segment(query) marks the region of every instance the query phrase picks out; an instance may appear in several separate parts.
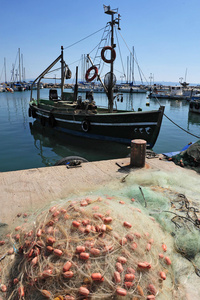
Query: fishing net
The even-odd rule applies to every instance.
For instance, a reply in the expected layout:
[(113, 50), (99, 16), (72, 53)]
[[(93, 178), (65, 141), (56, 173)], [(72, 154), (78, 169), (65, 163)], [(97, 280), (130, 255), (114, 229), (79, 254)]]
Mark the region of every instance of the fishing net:
[[(34, 222), (30, 225), (30, 220), (21, 226), (17, 226), (9, 238), (13, 247), (6, 259), (1, 262), (6, 266), (2, 272), (2, 280), (7, 288), (6, 299), (87, 299), (108, 299), (124, 297), (128, 299), (152, 299), (157, 295), (162, 299), (173, 299), (173, 277), (171, 267), (170, 253), (166, 245), (166, 237), (159, 225), (153, 218), (143, 213), (138, 207), (134, 205), (135, 199), (131, 198), (121, 200), (119, 198), (106, 196), (97, 198), (87, 197), (80, 200), (67, 201), (65, 205), (57, 205), (41, 212), (38, 216), (34, 216)], [(8, 263), (11, 258), (13, 251), (15, 252), (13, 261)]]
[(184, 166), (193, 168), (194, 169), (199, 173), (200, 173), (200, 140), (198, 140), (198, 141), (192, 144), (185, 150), (171, 157), (172, 161), (176, 164), (181, 166), (184, 167)]
[(52, 205), (27, 217), (20, 217), (22, 224), (18, 226), (1, 241), (0, 251), (1, 269), (1, 294), (4, 299), (28, 299), (32, 300), (52, 299), (56, 300), (91, 299), (129, 299), (133, 300), (148, 299), (170, 300), (181, 299), (188, 299), (187, 294), (192, 284), (198, 295), (200, 259), (199, 212), (196, 206), (196, 199), (198, 199), (198, 186), (194, 179), (191, 190), (191, 180), (188, 176), (183, 181), (181, 172), (175, 174), (158, 171), (147, 170), (143, 172), (138, 171), (127, 175), (119, 182), (111, 183), (99, 190), (83, 196), (72, 196), (67, 199), (57, 201)]

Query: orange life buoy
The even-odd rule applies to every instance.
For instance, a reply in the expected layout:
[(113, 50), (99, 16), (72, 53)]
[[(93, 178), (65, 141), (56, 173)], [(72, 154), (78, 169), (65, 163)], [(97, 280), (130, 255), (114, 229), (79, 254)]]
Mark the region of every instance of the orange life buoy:
[[(95, 66), (93, 66), (89, 68), (86, 73), (85, 78), (87, 82), (90, 82), (94, 80), (98, 74), (98, 68)], [(95, 71), (93, 76), (90, 78), (89, 79), (89, 75), (92, 70), (94, 70)]]
[[(113, 62), (115, 60), (116, 56), (116, 54), (115, 49), (110, 46), (105, 46), (101, 51), (101, 57), (104, 62), (109, 63)], [(105, 51), (106, 51), (109, 50), (111, 51), (111, 59), (106, 59), (104, 55)]]

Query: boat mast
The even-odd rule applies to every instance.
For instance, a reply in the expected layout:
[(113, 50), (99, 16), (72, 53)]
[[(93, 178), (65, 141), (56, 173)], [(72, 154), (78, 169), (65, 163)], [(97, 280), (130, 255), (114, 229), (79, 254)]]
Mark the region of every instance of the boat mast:
[[(118, 24), (118, 28), (120, 31), (119, 24), (120, 16), (118, 13), (118, 18), (114, 19), (114, 15), (118, 12), (113, 10), (112, 9), (111, 11), (110, 6), (105, 6), (104, 4), (104, 12), (107, 14), (111, 15), (111, 20), (110, 24), (111, 28), (111, 47), (114, 49), (116, 46), (116, 44), (114, 44), (114, 25), (117, 24)], [(108, 93), (109, 109), (112, 114), (113, 110), (113, 75), (114, 63), (112, 59), (111, 58), (110, 71), (110, 83), (108, 87)]]
[(65, 68), (64, 64), (65, 64), (63, 57), (63, 46), (61, 46), (61, 100), (63, 100), (64, 85), (65, 77), (64, 79), (65, 75), (64, 77), (65, 73), (65, 69), (64, 66)]
[(7, 82), (6, 69), (6, 58), (4, 58), (4, 66), (5, 78), (5, 82)]
[[(111, 83), (108, 90), (109, 98), (110, 98), (109, 101), (110, 111), (112, 114), (113, 110), (113, 74), (114, 64), (112, 60), (111, 61), (111, 66), (110, 70), (111, 74)], [(114, 13), (116, 12), (112, 12), (111, 17), (111, 47), (113, 48), (117, 45), (114, 45)]]
[(21, 71), (20, 58), (20, 48), (18, 49), (19, 51), (19, 82), (21, 82)]
[(135, 79), (134, 76), (135, 78), (134, 69), (134, 45), (133, 48), (133, 52), (132, 65), (132, 79), (133, 85), (135, 83)]

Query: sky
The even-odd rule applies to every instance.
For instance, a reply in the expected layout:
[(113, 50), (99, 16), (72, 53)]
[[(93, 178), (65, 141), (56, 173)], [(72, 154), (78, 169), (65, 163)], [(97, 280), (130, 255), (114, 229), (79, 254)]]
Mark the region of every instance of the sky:
[[(64, 57), (72, 72), (74, 78), (76, 64), (80, 67), (82, 55), (90, 53), (93, 58), (95, 51), (91, 52), (97, 45), (102, 37), (103, 29), (110, 20), (110, 16), (104, 13), (103, 5), (110, 5), (112, 9), (117, 9), (121, 16), (119, 41), (121, 46), (116, 59), (114, 72), (118, 80), (122, 79), (123, 73), (127, 74), (127, 58), (134, 47), (135, 52), (140, 69), (144, 75), (143, 80), (150, 81), (151, 77), (155, 81), (173, 82), (186, 81), (192, 84), (200, 84), (200, 40), (199, 36), (200, 26), (200, 0), (194, 0), (108, 0), (87, 0), (83, 1), (77, 0), (58, 0), (54, 1), (40, 0), (29, 1), (21, 0), (1, 0), (0, 9), (0, 82), (5, 80), (4, 60), (6, 63), (6, 80), (10, 81), (12, 65), (15, 64), (17, 69), (18, 59), (18, 48), (23, 56), (23, 65), (25, 69), (26, 78), (36, 78), (54, 59), (60, 55), (60, 47), (64, 46)], [(140, 80), (138, 69), (135, 62), (134, 73), (134, 80)], [(57, 76), (54, 71), (51, 76)], [(122, 56), (123, 64), (119, 61)]]

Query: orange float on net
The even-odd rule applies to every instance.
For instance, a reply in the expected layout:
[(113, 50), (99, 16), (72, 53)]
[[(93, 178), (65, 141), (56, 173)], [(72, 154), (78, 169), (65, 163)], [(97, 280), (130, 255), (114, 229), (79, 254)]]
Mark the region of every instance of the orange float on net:
[(83, 286), (79, 288), (79, 292), (81, 295), (88, 296), (90, 292), (86, 287)]
[(171, 261), (169, 257), (165, 256), (167, 257), (164, 258), (167, 265), (171, 265)]
[(126, 296), (127, 292), (125, 289), (119, 287), (119, 288), (116, 289), (116, 293), (121, 296)]
[(78, 253), (85, 252), (85, 250), (86, 250), (84, 246), (77, 246), (76, 249), (77, 254)]
[(127, 260), (125, 257), (121, 256), (117, 258), (117, 261), (122, 264), (124, 264), (128, 261)]
[(147, 262), (139, 262), (138, 264), (138, 268), (143, 269), (150, 269), (151, 268), (151, 264)]
[(90, 251), (91, 254), (95, 256), (95, 255), (99, 255), (100, 254), (100, 250), (96, 248), (91, 248)]
[(67, 271), (63, 273), (63, 277), (68, 279), (73, 277), (73, 275), (74, 275), (72, 271)]
[(167, 247), (163, 242), (162, 247), (163, 251), (166, 252), (167, 251)]
[(89, 253), (83, 252), (81, 252), (80, 255), (80, 259), (86, 260), (89, 259)]
[(70, 267), (71, 269), (72, 263), (69, 261), (68, 261), (64, 264), (63, 268), (63, 272), (69, 271)]
[(133, 282), (127, 281), (125, 281), (124, 284), (126, 288), (130, 288), (134, 285)]
[(116, 283), (120, 283), (121, 281), (121, 277), (119, 272), (117, 271), (115, 271), (114, 274), (114, 279)]
[(95, 281), (102, 281), (103, 277), (102, 277), (101, 273), (93, 273), (91, 276), (92, 280)]
[(164, 280), (166, 279), (166, 276), (165, 272), (161, 271), (160, 273), (160, 277)]
[(135, 279), (135, 275), (131, 273), (130, 274), (126, 274), (125, 276), (125, 280), (128, 281), (133, 281)]
[[(95, 66), (93, 66), (89, 68), (86, 73), (85, 78), (87, 82), (91, 82), (92, 81), (97, 77), (98, 73), (98, 68)], [(89, 77), (91, 71), (93, 71), (94, 69), (94, 73), (92, 77)]]
[[(110, 46), (105, 46), (101, 51), (101, 57), (103, 61), (107, 63), (111, 63), (115, 60), (116, 56), (116, 52), (115, 52), (114, 48), (113, 48)], [(111, 52), (111, 57), (110, 59), (106, 59), (105, 56), (105, 52), (108, 50), (112, 51)]]
[(130, 223), (125, 221), (124, 224), (123, 222), (124, 227), (131, 228), (132, 226)]
[(62, 257), (63, 252), (59, 249), (54, 249), (54, 251), (53, 251), (55, 255), (60, 257), (61, 255)]

